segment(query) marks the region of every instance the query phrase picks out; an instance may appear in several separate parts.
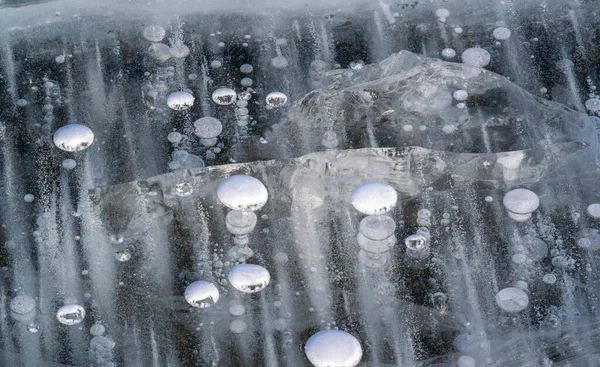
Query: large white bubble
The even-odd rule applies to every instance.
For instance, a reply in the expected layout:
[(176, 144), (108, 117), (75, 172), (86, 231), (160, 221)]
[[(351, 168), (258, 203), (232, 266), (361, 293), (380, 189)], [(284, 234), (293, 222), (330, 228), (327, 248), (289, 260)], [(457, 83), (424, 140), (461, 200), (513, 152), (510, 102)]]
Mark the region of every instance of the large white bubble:
[(187, 302), (194, 307), (201, 308), (207, 308), (211, 306), (216, 303), (219, 299), (219, 291), (215, 285), (209, 282), (205, 281), (196, 281), (188, 285), (184, 293), (184, 296)]
[(55, 144), (59, 149), (70, 152), (80, 151), (88, 148), (94, 142), (94, 134), (92, 130), (86, 126), (78, 124), (68, 124), (58, 129), (55, 133), (53, 139)]
[(506, 209), (512, 213), (524, 215), (529, 214), (533, 212), (539, 207), (540, 201), (538, 195), (530, 190), (526, 189), (515, 189), (510, 191), (505, 195), (503, 199), (503, 203)]
[(486, 50), (479, 48), (470, 48), (465, 50), (462, 54), (462, 59), (463, 63), (471, 66), (478, 67), (485, 67), (490, 63), (491, 59), (491, 55)]
[(160, 43), (154, 43), (148, 48), (148, 52), (151, 57), (161, 62), (165, 62), (171, 58), (172, 57), (171, 53), (171, 49), (168, 45)]
[(360, 342), (352, 335), (344, 331), (338, 330), (324, 330), (316, 333), (309, 338), (305, 346), (305, 353), (309, 361), (316, 367), (353, 367), (358, 365), (362, 357), (362, 348)]
[(212, 95), (212, 99), (216, 104), (223, 105), (230, 105), (236, 101), (237, 94), (233, 89), (225, 87), (220, 87), (214, 91)]
[(81, 323), (84, 319), (86, 314), (85, 310), (82, 306), (75, 304), (68, 304), (63, 306), (57, 311), (56, 316), (57, 320), (61, 323), (65, 325), (73, 325)]
[(254, 211), (261, 209), (266, 203), (268, 199), (268, 191), (262, 182), (253, 177), (245, 175), (234, 175), (220, 182), (217, 188), (217, 196), (220, 202), (227, 207), (233, 210)]
[(394, 188), (387, 184), (379, 182), (365, 182), (354, 189), (351, 195), (351, 202), (355, 209), (364, 214), (371, 215), (376, 215), (383, 214), (393, 209), (397, 201), (397, 193)]
[(259, 265), (249, 264), (240, 264), (235, 266), (229, 271), (228, 278), (231, 285), (238, 290), (245, 293), (253, 293), (258, 292), (265, 288), (270, 283), (270, 275), (267, 269)]
[(164, 28), (158, 25), (148, 25), (143, 31), (143, 35), (148, 41), (155, 42), (159, 42), (165, 38), (166, 32)]
[(168, 95), (167, 99), (167, 103), (168, 107), (172, 109), (177, 111), (181, 111), (186, 110), (193, 106), (195, 99), (193, 95), (188, 92), (184, 91), (177, 91)]
[(529, 303), (529, 299), (527, 293), (519, 288), (513, 287), (509, 287), (501, 290), (497, 293), (495, 297), (497, 305), (504, 311), (510, 313), (517, 313), (523, 310), (527, 307)]
[(203, 139), (208, 139), (216, 137), (222, 132), (223, 128), (221, 121), (215, 118), (211, 117), (202, 117), (194, 122), (195, 131), (194, 132), (197, 136)]

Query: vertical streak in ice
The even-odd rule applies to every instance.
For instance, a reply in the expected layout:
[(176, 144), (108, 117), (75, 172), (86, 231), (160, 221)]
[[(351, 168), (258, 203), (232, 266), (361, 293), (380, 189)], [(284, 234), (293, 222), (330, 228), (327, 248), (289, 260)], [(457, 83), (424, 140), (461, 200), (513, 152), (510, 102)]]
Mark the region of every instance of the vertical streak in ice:
[(273, 336), (273, 329), (268, 305), (265, 298), (265, 292), (260, 292), (261, 312), (262, 320), (261, 327), (262, 333), (264, 340), (264, 357), (267, 367), (276, 367), (279, 365)]
[(13, 106), (13, 112), (16, 108), (16, 104), (15, 104), (17, 96), (16, 95), (17, 90), (16, 87), (16, 73), (15, 69), (14, 56), (10, 42), (10, 38), (8, 34), (1, 35), (2, 41), (2, 55), (4, 74), (8, 76), (8, 80), (9, 92), (12, 98)]
[(566, 52), (563, 47), (561, 51), (563, 60), (568, 60), (562, 63), (561, 67), (567, 79), (569, 90), (573, 98), (573, 101), (576, 105), (577, 110), (580, 112), (585, 113), (586, 111), (584, 106), (580, 99), (574, 69), (574, 65), (568, 58)]
[(153, 326), (150, 330), (151, 345), (152, 359), (152, 366), (155, 367), (159, 367), (161, 366), (160, 361), (158, 347), (155, 335), (154, 328)]

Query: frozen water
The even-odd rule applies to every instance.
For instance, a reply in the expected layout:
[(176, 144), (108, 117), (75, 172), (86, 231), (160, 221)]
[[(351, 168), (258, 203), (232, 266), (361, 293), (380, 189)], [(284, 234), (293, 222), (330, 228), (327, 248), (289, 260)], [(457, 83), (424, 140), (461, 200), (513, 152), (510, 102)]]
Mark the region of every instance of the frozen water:
[(353, 367), (358, 365), (361, 360), (363, 352), (360, 342), (352, 335), (344, 331), (338, 330), (325, 330), (316, 333), (309, 338), (305, 346), (305, 353), (310, 362), (316, 367)]
[[(346, 330), (363, 346), (362, 366), (597, 366), (599, 336), (597, 307), (600, 240), (598, 225), (598, 108), (598, 19), (594, 1), (435, 2), (358, 0), (147, 2), (62, 0), (56, 1), (6, 1), (0, 4), (0, 246), (0, 297), (7, 309), (0, 313), (0, 366), (244, 366), (311, 365), (302, 348), (318, 330)], [(386, 183), (396, 192), (395, 205), (384, 214), (370, 216), (352, 207), (352, 191), (365, 182)], [(220, 182), (239, 175), (256, 178), (266, 191), (241, 190), (229, 197), (263, 206), (256, 212), (227, 208), (217, 194)], [(252, 295), (233, 288), (227, 274), (247, 262), (260, 265), (269, 274), (270, 285)], [(53, 145), (53, 132), (79, 121), (95, 133), (90, 149), (66, 153)], [(185, 288), (201, 278), (219, 290), (219, 301), (202, 310), (187, 303)], [(504, 311), (496, 302), (496, 293), (507, 286), (525, 292), (529, 305), (517, 314)], [(531, 213), (503, 207), (503, 197), (518, 187), (535, 193), (539, 203)], [(55, 319), (56, 309), (63, 304), (77, 303), (88, 312), (81, 323), (68, 328)], [(457, 62), (468, 47), (489, 52), (486, 69)], [(168, 102), (172, 91), (185, 91), (196, 97), (184, 112), (172, 112)], [(33, 310), (21, 315), (8, 307), (19, 295), (31, 295)], [(208, 116), (219, 121), (201, 134), (195, 121)], [(222, 106), (211, 99), (220, 86), (229, 86)], [(267, 96), (275, 90), (285, 96), (269, 104)]]

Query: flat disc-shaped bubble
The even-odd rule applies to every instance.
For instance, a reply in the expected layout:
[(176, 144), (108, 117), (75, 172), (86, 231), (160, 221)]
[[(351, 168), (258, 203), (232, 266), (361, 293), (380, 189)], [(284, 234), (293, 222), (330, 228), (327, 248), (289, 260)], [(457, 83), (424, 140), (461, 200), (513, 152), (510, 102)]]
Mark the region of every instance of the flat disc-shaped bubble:
[(34, 299), (30, 296), (26, 295), (18, 295), (11, 300), (10, 305), (10, 309), (12, 318), (16, 320), (24, 323), (28, 323), (34, 320), (36, 315), (36, 303)]
[(208, 139), (216, 137), (222, 132), (223, 128), (221, 121), (215, 118), (211, 117), (202, 117), (194, 122), (195, 131), (194, 132), (197, 136), (203, 139)]
[(381, 268), (386, 265), (389, 260), (390, 260), (391, 256), (389, 251), (377, 253), (368, 252), (362, 249), (360, 249), (357, 255), (357, 258), (360, 263), (366, 267), (373, 269)]
[(245, 74), (249, 74), (253, 72), (253, 66), (250, 64), (244, 64), (240, 66), (240, 72), (241, 72)]
[(394, 232), (396, 228), (395, 221), (390, 217), (386, 215), (369, 215), (361, 220), (359, 227), (359, 232), (363, 234), (366, 237), (372, 240), (383, 240), (391, 236)]
[(600, 203), (592, 203), (594, 204), (590, 204), (587, 208), (587, 213), (592, 217), (596, 219), (599, 219), (600, 217)]
[(446, 48), (442, 50), (441, 54), (444, 58), (449, 59), (453, 58), (456, 56), (456, 52), (454, 49), (450, 48)]
[(201, 308), (207, 308), (211, 306), (216, 303), (219, 299), (219, 291), (215, 285), (209, 282), (203, 281), (196, 281), (188, 285), (184, 293), (184, 296), (187, 302), (194, 307)]
[(456, 90), (453, 94), (454, 99), (458, 101), (465, 101), (468, 97), (468, 92), (464, 90)]
[(271, 92), (273, 93), (269, 93), (266, 97), (266, 102), (268, 106), (273, 107), (280, 107), (286, 104), (287, 102), (287, 97), (284, 93), (280, 92)]
[(238, 210), (255, 211), (261, 209), (266, 203), (268, 199), (268, 193), (266, 188), (262, 182), (253, 177), (245, 175), (234, 175), (220, 182), (217, 188), (217, 196), (221, 203), (232, 210)]
[(229, 232), (235, 235), (244, 235), (248, 234), (252, 232), (257, 222), (257, 217), (255, 213), (250, 211), (246, 211), (232, 210), (227, 214), (226, 219), (226, 226)]
[(91, 129), (86, 126), (78, 124), (68, 124), (58, 129), (55, 133), (53, 139), (56, 146), (63, 151), (74, 152), (83, 150), (89, 147), (94, 142), (94, 134)]
[(222, 87), (215, 90), (212, 95), (212, 99), (216, 104), (223, 105), (229, 105), (235, 102), (237, 97), (236, 93), (232, 88)]
[(351, 195), (351, 202), (355, 209), (364, 214), (371, 215), (376, 215), (383, 214), (391, 210), (396, 205), (397, 199), (397, 193), (394, 188), (384, 183), (376, 182), (366, 182), (355, 188)]
[(523, 251), (530, 259), (538, 261), (544, 259), (548, 254), (548, 245), (544, 241), (539, 238), (529, 235), (525, 235), (517, 240), (516, 244), (523, 247)]
[(71, 170), (75, 168), (77, 164), (75, 160), (68, 158), (64, 160), (63, 160), (61, 165), (62, 165), (63, 168), (67, 170)]
[(190, 51), (189, 47), (183, 44), (177, 44), (170, 47), (170, 52), (173, 57), (181, 59), (185, 58), (189, 55)]
[(519, 214), (508, 211), (508, 217), (513, 220), (519, 222), (524, 222), (528, 221), (531, 217), (532, 216), (531, 213), (525, 214)]
[(164, 62), (168, 60), (172, 57), (171, 52), (171, 48), (167, 45), (160, 43), (154, 43), (148, 48), (148, 52), (151, 57), (161, 62)]
[(359, 245), (359, 247), (365, 251), (373, 253), (380, 253), (390, 251), (397, 242), (396, 236), (392, 235), (385, 239), (381, 240), (373, 240), (368, 238), (361, 233), (359, 233), (357, 237), (357, 241)]
[(270, 275), (267, 269), (259, 265), (249, 264), (240, 264), (235, 266), (229, 271), (228, 278), (231, 285), (238, 290), (245, 293), (251, 293), (258, 292), (265, 288), (270, 283)]
[(65, 325), (73, 325), (78, 324), (84, 320), (86, 314), (85, 310), (82, 306), (75, 304), (68, 304), (61, 307), (57, 312), (56, 317), (59, 322)]
[(509, 39), (511, 35), (511, 31), (508, 28), (504, 27), (497, 27), (499, 28), (495, 28), (493, 32), (493, 37), (497, 40), (505, 40)]
[(186, 110), (193, 106), (195, 98), (189, 92), (181, 91), (170, 93), (167, 98), (167, 103), (168, 107), (172, 109), (177, 111), (181, 111)]
[(316, 367), (353, 367), (358, 365), (362, 357), (362, 348), (360, 342), (352, 335), (344, 331), (338, 330), (323, 330), (311, 336), (308, 340), (305, 346), (305, 353), (309, 361)]
[(278, 57), (274, 57), (271, 61), (271, 65), (276, 68), (281, 69), (283, 69), (287, 67), (288, 65), (288, 61), (285, 57), (281, 56), (276, 56)]
[(462, 55), (462, 59), (463, 63), (475, 67), (485, 67), (490, 63), (491, 59), (491, 55), (486, 50), (479, 48), (469, 48), (464, 51)]
[(517, 313), (523, 310), (527, 307), (529, 303), (529, 299), (527, 293), (519, 288), (513, 287), (509, 287), (501, 290), (497, 293), (495, 297), (497, 305), (504, 311), (510, 313)]
[(535, 211), (539, 207), (540, 201), (538, 195), (531, 191), (527, 189), (515, 189), (510, 191), (505, 195), (503, 199), (503, 203), (506, 209), (512, 213), (521, 214), (529, 214)]
[(159, 42), (165, 38), (166, 32), (164, 28), (158, 25), (148, 25), (143, 31), (143, 35), (148, 41), (155, 42)]
[(589, 110), (593, 112), (597, 112), (600, 111), (600, 99), (596, 98), (590, 98), (592, 99), (588, 99), (585, 103), (585, 107)]

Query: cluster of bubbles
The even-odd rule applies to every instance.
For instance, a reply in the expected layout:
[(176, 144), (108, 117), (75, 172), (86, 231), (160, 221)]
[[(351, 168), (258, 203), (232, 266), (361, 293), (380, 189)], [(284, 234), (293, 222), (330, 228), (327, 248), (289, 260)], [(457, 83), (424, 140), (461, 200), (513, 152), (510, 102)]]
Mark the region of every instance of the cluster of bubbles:
[(512, 219), (519, 222), (524, 222), (530, 219), (533, 212), (539, 207), (540, 203), (538, 195), (527, 189), (518, 188), (510, 191), (503, 197), (503, 204), (508, 212), (508, 216)]
[(153, 43), (149, 46), (148, 51), (149, 55), (154, 59), (162, 63), (166, 62), (173, 57), (181, 59), (185, 58), (189, 55), (190, 51), (189, 47), (183, 44), (182, 37), (177, 33), (172, 41), (172, 45), (170, 47), (166, 44), (160, 42), (166, 37), (166, 32), (164, 28), (159, 25), (148, 25), (143, 31), (143, 37)]
[(366, 266), (370, 268), (379, 268), (385, 265), (388, 261), (390, 257), (390, 251), (397, 242), (395, 234), (396, 225), (394, 221), (390, 216), (386, 215), (389, 211), (393, 210), (397, 202), (397, 193), (395, 189), (387, 184), (379, 182), (365, 182), (354, 189), (351, 195), (350, 201), (354, 208), (361, 213), (368, 215), (359, 223), (359, 232), (357, 236), (357, 241), (360, 248), (358, 255), (358, 259)]

